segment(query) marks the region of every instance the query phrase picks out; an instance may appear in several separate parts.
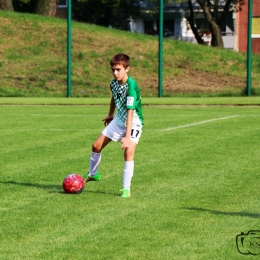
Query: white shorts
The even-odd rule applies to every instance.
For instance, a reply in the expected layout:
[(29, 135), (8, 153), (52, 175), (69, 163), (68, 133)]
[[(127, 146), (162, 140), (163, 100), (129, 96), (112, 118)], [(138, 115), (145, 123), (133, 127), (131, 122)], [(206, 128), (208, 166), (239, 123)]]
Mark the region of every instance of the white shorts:
[[(116, 142), (120, 142), (123, 137), (125, 137), (126, 129), (126, 127), (122, 127), (117, 124), (115, 120), (112, 120), (106, 127), (102, 132), (102, 134), (114, 141)], [(130, 140), (138, 144), (142, 131), (142, 125), (139, 125), (133, 124), (132, 127)]]

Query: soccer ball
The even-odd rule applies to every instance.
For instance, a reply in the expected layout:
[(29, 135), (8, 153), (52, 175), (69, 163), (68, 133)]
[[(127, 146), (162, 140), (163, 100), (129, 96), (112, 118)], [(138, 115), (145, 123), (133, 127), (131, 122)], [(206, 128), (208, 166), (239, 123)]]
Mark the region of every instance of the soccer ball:
[(78, 174), (74, 174), (76, 173), (72, 174), (71, 174), (65, 177), (63, 181), (63, 190), (67, 193), (73, 194), (74, 193), (78, 194), (81, 193), (84, 188), (85, 184), (84, 179)]

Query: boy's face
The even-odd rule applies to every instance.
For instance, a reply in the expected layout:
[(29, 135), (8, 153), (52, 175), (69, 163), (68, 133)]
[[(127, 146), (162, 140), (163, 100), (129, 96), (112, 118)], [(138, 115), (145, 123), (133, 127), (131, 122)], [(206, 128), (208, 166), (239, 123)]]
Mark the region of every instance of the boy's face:
[(129, 67), (125, 68), (124, 67), (124, 66), (120, 64), (116, 64), (111, 67), (112, 73), (114, 77), (120, 84), (124, 84), (126, 81), (128, 77), (128, 74), (127, 74), (130, 68)]

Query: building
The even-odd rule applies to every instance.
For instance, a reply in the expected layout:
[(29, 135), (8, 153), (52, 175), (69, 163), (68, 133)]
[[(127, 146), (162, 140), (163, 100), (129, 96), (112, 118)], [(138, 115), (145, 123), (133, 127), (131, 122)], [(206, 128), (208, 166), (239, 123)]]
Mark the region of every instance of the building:
[[(189, 16), (189, 8), (187, 2), (181, 3), (177, 1), (175, 3), (169, 4), (164, 4), (164, 35), (172, 38), (195, 43), (197, 42), (186, 18)], [(156, 34), (158, 30), (157, 29), (159, 26), (159, 19), (154, 13), (154, 6), (150, 2), (146, 0), (141, 2), (142, 19), (137, 18), (136, 22), (135, 31), (141, 33)], [(224, 47), (230, 49), (234, 49), (234, 33), (235, 35), (234, 26), (234, 6), (231, 6), (227, 16), (221, 27)], [(192, 1), (193, 8), (194, 12), (195, 23), (198, 30), (206, 44), (210, 45), (211, 41), (211, 32), (207, 22), (204, 17), (203, 11), (199, 5), (196, 1)], [(224, 1), (220, 1), (220, 10), (224, 5)]]
[[(239, 12), (235, 12), (235, 6), (231, 6), (227, 16), (221, 27), (223, 43), (225, 48), (243, 52), (247, 52), (247, 41), (248, 19), (248, 0), (245, 0), (245, 4)], [(192, 31), (186, 18), (189, 13), (188, 4), (176, 1), (175, 3), (164, 5), (164, 36), (167, 37), (193, 43), (197, 43)], [(142, 17), (130, 17), (128, 20), (129, 30), (138, 33), (144, 33), (158, 36), (159, 20), (158, 14), (156, 14), (154, 4), (147, 0), (140, 1)], [(252, 35), (252, 49), (253, 53), (260, 53), (260, 0), (253, 0), (253, 17), (252, 24), (253, 22)], [(192, 1), (193, 6), (196, 26), (206, 44), (210, 45), (211, 39), (211, 33), (206, 21), (202, 10), (196, 1)], [(67, 0), (59, 0), (57, 16), (67, 18)], [(225, 0), (221, 0), (220, 5), (224, 6)]]
[[(242, 8), (242, 11), (236, 13), (236, 43), (235, 50), (245, 52), (247, 51), (248, 29), (248, 0), (245, 0), (245, 4)], [(253, 4), (252, 9), (252, 52), (258, 54), (260, 54), (260, 0), (254, 0), (252, 4)]]

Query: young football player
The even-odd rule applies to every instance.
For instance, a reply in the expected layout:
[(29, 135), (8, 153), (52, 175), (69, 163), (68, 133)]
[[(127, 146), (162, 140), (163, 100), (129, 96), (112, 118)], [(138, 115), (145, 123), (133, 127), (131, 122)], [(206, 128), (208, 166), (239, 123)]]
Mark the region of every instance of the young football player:
[[(102, 149), (106, 147), (106, 145), (112, 141), (121, 142), (121, 148), (124, 149), (124, 164), (122, 188), (121, 193), (122, 191), (121, 197), (126, 198), (130, 197), (130, 192), (131, 182), (134, 170), (134, 158), (136, 147), (142, 133), (143, 119), (141, 100), (140, 90), (134, 79), (128, 75), (130, 68), (130, 57), (124, 53), (119, 53), (110, 60), (111, 71), (114, 78), (110, 83), (110, 86), (112, 94), (108, 115), (102, 120), (104, 122), (105, 128), (92, 145), (92, 151), (90, 159), (90, 163), (89, 172), (83, 176), (85, 182), (94, 181), (99, 181), (101, 177), (97, 170), (100, 163)], [(116, 112), (114, 117), (115, 110)]]

